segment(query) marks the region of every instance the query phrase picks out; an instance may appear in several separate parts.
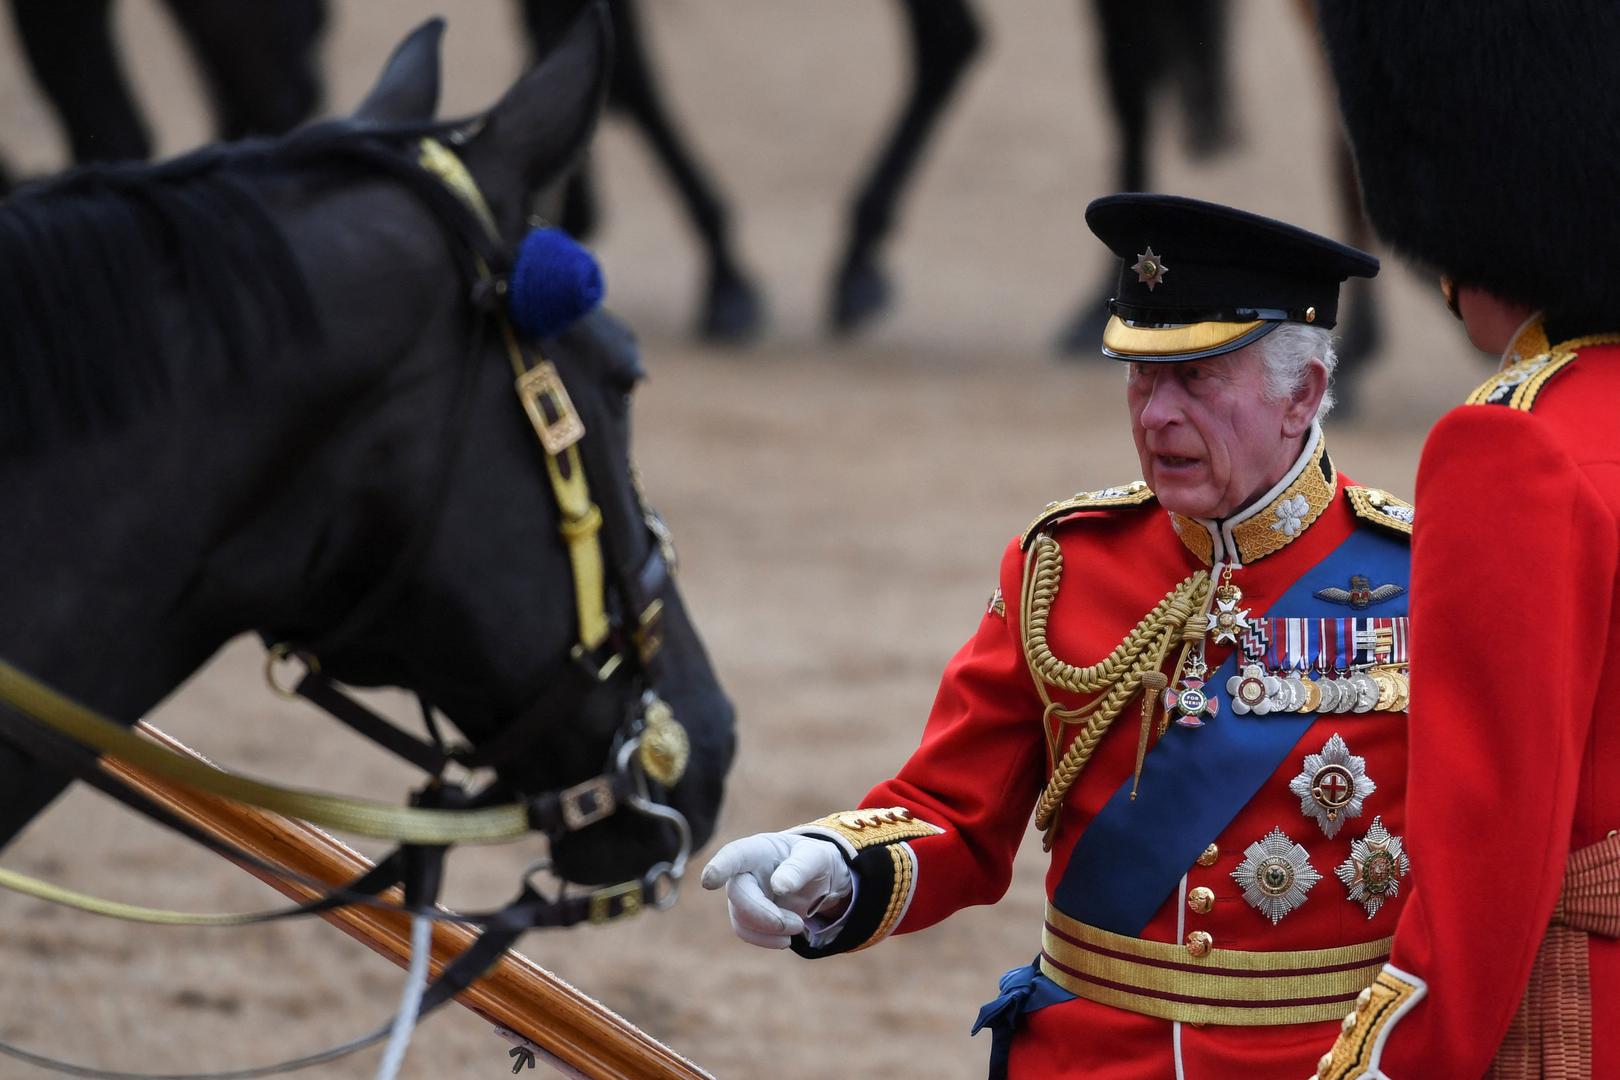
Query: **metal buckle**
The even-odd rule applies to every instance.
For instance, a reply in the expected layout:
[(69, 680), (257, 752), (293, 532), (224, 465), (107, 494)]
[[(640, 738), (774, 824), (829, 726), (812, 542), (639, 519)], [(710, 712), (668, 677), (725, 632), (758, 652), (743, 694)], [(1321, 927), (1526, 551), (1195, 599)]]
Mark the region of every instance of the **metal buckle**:
[(645, 524), (656, 543), (669, 575), (674, 578), (678, 573), (678, 555), (672, 532), (660, 514), (647, 503), (640, 493), (638, 485), (637, 492), (643, 508), (643, 519)]
[(616, 802), (610, 782), (607, 777), (597, 776), (564, 790), (559, 796), (560, 809), (565, 824), (570, 831), (577, 831), (611, 816), (616, 811)]
[(277, 673), (280, 666), (293, 660), (297, 660), (303, 663), (307, 673), (318, 673), (321, 666), (317, 657), (298, 650), (290, 643), (280, 642), (269, 647), (264, 667), (265, 680), (273, 693), (287, 700), (298, 700), (296, 684), (285, 685), (278, 680)]
[(660, 650), (663, 642), (662, 618), (664, 606), (660, 599), (654, 599), (640, 615), (638, 628), (633, 634), (639, 657), (643, 664), (650, 663)]
[[(642, 883), (637, 880), (593, 891), (589, 897), (589, 920), (593, 925), (617, 921), (634, 916), (642, 910)], [(611, 910), (615, 899), (622, 899), (622, 906), (616, 914)]]
[(580, 644), (576, 643), (570, 651), (570, 657), (581, 669), (598, 682), (607, 682), (623, 663), (624, 655), (617, 651), (609, 653), (599, 664), (594, 656)]
[[(559, 373), (550, 362), (543, 360), (514, 380), (517, 394), (544, 449), (549, 455), (558, 455), (581, 440), (585, 434), (584, 425), (574, 408)], [(555, 417), (548, 415), (546, 404), (548, 400)]]

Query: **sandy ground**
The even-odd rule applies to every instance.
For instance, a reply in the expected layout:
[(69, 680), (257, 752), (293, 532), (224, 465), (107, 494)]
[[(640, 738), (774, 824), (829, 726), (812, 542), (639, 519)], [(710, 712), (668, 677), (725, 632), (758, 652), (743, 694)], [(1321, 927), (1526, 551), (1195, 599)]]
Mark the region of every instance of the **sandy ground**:
[[(1080, 218), (1086, 200), (1109, 189), (1112, 146), (1083, 5), (981, 3), (991, 42), (908, 207), (891, 262), (903, 294), (896, 314), (853, 344), (830, 344), (819, 331), (824, 281), (840, 232), (842, 198), (899, 93), (901, 30), (893, 11), (863, 0), (667, 0), (649, 6), (651, 31), (680, 112), (735, 199), (743, 255), (768, 288), (774, 322), (764, 342), (749, 351), (706, 350), (687, 339), (698, 269), (683, 222), (634, 134), (610, 123), (599, 141), (609, 222), (600, 243), (613, 306), (640, 331), (653, 377), (639, 401), (638, 445), (650, 488), (682, 543), (684, 589), (741, 715), (741, 748), (720, 833), (725, 837), (795, 823), (851, 804), (914, 746), (943, 661), (979, 618), (1002, 544), (1050, 498), (1138, 476), (1121, 407), (1120, 371), (1102, 361), (1056, 363), (1045, 346), (1077, 296), (1100, 277), (1104, 259)], [(1036, 951), (1042, 860), (1030, 844), (1006, 899), (866, 954), (812, 965), (735, 942), (720, 899), (692, 888), (673, 912), (612, 929), (531, 935), (524, 950), (724, 1077), (980, 1076), (988, 1046), (965, 1033), (1000, 972)], [(316, 922), (231, 932), (131, 928), (0, 895), (0, 1038), (101, 1066), (162, 1071), (243, 1066), (326, 1044), (373, 1026), (391, 1010), (400, 979), (390, 966)], [(1155, 147), (1164, 188), (1240, 204), (1330, 232), (1338, 231), (1325, 157), (1330, 128), (1309, 39), (1283, 0), (1240, 6), (1234, 38), (1245, 145), (1214, 164), (1185, 164), (1173, 124)], [(156, 720), (219, 760), (273, 778), (394, 798), (408, 775), (340, 729), (263, 692), (255, 646), (238, 642), (159, 710)], [(1426, 279), (1392, 265), (1382, 283), (1391, 327), (1357, 421), (1330, 426), (1336, 460), (1348, 474), (1410, 496), (1421, 433), (1483, 375)], [(263, 906), (268, 893), (235, 869), (86, 793), (62, 800), (3, 855), (5, 865), (135, 902), (203, 909)], [(118, 13), (138, 85), (168, 153), (207, 136), (195, 82), (156, 3), (126, 0)], [(446, 109), (469, 112), (494, 101), (521, 62), (510, 9), (491, 0), (458, 5), (446, 46)], [(352, 107), (393, 41), (433, 7), (423, 0), (368, 4), (337, 3), (326, 49), (332, 107)], [(405, 1076), (501, 1076), (506, 1048), (476, 1017), (447, 1009), (419, 1033)], [(5, 37), (0, 37), (0, 142), (13, 165), (34, 172), (59, 165), (62, 147)], [(471, 904), (503, 899), (534, 848), (457, 856), (451, 900)], [(377, 1059), (369, 1053), (314, 1075), (369, 1077)]]

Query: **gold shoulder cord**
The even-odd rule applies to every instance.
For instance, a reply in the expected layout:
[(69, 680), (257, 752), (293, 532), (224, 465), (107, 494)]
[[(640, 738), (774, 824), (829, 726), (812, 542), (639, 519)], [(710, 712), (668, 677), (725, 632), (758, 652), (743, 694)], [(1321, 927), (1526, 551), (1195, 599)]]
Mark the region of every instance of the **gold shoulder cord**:
[[(1052, 834), (1063, 800), (1111, 724), (1141, 687), (1145, 673), (1158, 673), (1176, 639), (1203, 638), (1204, 626), (1201, 616), (1211, 589), (1208, 572), (1201, 569), (1173, 588), (1104, 660), (1084, 668), (1064, 662), (1052, 653), (1047, 640), (1048, 621), (1062, 575), (1062, 553), (1057, 541), (1048, 534), (1038, 536), (1026, 557), (1021, 604), (1025, 657), (1044, 707), (1042, 725), (1053, 771), (1036, 805), (1035, 824), (1045, 835), (1045, 848), (1050, 850)], [(1048, 685), (1073, 693), (1101, 695), (1078, 709), (1067, 709), (1049, 696)], [(1053, 730), (1053, 716), (1065, 724), (1085, 724), (1060, 759), (1061, 730)]]

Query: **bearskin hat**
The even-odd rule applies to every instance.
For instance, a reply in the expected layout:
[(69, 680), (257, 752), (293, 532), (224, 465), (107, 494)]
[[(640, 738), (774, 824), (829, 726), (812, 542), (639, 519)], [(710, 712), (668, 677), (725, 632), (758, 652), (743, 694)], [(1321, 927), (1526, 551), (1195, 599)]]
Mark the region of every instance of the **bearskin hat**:
[(1368, 215), (1391, 246), (1451, 277), (1558, 315), (1586, 319), (1620, 316), (1620, 88), (1612, 75), (1620, 56), (1620, 3), (1608, 0), (1317, 0), (1318, 15), (1354, 152)]

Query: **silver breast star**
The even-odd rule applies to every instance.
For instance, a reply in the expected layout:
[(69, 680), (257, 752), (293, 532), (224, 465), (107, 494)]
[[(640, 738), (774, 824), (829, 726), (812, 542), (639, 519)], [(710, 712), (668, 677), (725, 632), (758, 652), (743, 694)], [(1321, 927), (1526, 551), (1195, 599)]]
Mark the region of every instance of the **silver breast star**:
[(1366, 798), (1376, 790), (1376, 783), (1367, 775), (1364, 758), (1350, 753), (1346, 743), (1338, 733), (1334, 733), (1320, 752), (1305, 756), (1302, 771), (1290, 781), (1289, 790), (1300, 798), (1301, 812), (1316, 821), (1327, 838), (1334, 838), (1347, 819), (1360, 816)]

